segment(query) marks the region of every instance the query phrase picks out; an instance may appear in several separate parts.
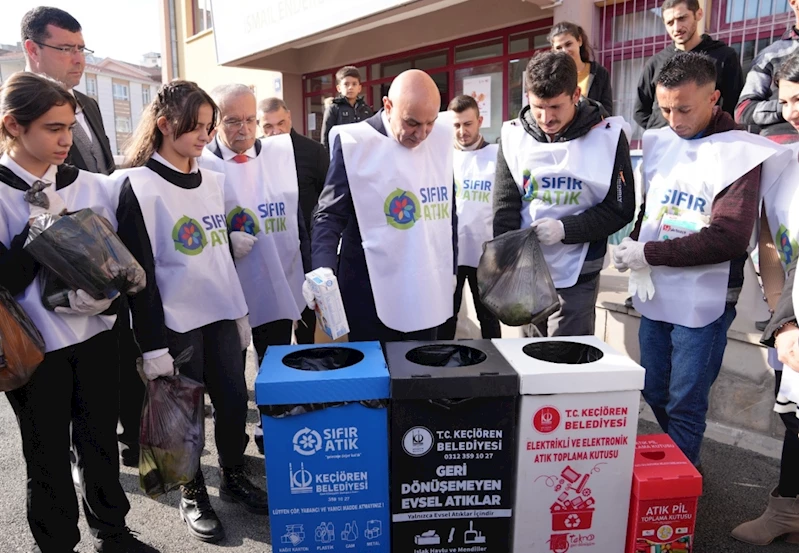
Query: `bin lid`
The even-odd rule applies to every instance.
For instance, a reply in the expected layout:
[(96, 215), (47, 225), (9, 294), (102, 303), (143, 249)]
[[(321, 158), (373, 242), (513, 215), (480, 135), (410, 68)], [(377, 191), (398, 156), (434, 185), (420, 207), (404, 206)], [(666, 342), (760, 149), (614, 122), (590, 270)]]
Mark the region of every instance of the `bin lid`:
[(519, 377), (490, 340), (460, 340), (456, 341), (415, 342), (394, 342), (386, 344), (386, 357), (390, 374), (392, 399), (459, 399), (463, 398), (517, 396), (519, 389)]
[(635, 451), (633, 475), (633, 495), (640, 500), (684, 498), (702, 496), (702, 477), (698, 471), (668, 435), (664, 434), (638, 436)]
[(618, 352), (594, 336), (577, 336), (571, 337), (503, 339), (492, 340), (497, 348), (510, 364), (520, 374), (521, 382), (520, 387), (522, 395), (538, 395), (568, 393), (594, 393), (637, 390), (643, 389), (645, 370), (628, 357)]
[[(260, 405), (281, 405), (385, 399), (389, 398), (389, 377), (380, 342), (360, 342), (356, 343), (338, 343), (284, 346), (269, 346), (255, 381), (256, 403)], [(345, 365), (343, 368), (324, 370), (325, 366)]]

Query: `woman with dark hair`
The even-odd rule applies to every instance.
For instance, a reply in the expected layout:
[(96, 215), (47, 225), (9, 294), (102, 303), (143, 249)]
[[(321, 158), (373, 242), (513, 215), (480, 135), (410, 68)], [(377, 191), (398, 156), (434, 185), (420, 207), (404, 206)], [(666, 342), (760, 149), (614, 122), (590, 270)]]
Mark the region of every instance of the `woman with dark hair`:
[[(786, 542), (799, 544), (799, 420), (799, 354), (799, 327), (796, 319), (793, 281), (799, 249), (797, 238), (799, 225), (799, 141), (787, 145), (794, 152), (793, 159), (776, 183), (766, 190), (761, 190), (763, 205), (759, 231), (759, 248), (760, 270), (765, 296), (773, 315), (762, 337), (762, 343), (770, 347), (768, 354), (769, 365), (775, 370), (775, 389), (776, 401), (774, 407), (786, 428), (781, 456), (779, 482), (769, 495), (766, 511), (757, 519), (740, 524), (731, 532), (734, 539), (755, 545), (767, 545), (780, 536), (787, 535)], [(781, 65), (775, 76), (779, 89), (779, 101), (784, 119), (799, 131), (799, 52), (794, 52)]]
[(582, 27), (570, 22), (561, 22), (554, 25), (548, 36), (553, 51), (564, 51), (576, 62), (578, 73), (578, 85), (583, 96), (599, 103), (603, 106), (609, 115), (613, 115), (613, 102), (612, 91), (609, 73), (604, 67), (595, 61), (592, 61), (593, 53), (588, 37)]
[(69, 305), (49, 312), (41, 302), (40, 266), (24, 248), (32, 222), (39, 216), (89, 208), (116, 226), (111, 195), (112, 179), (64, 164), (72, 143), (72, 130), (76, 123), (74, 97), (55, 80), (22, 71), (11, 76), (0, 88), (0, 182), (0, 285), (8, 289), (35, 324), (45, 340), (45, 357), (27, 384), (6, 394), (18, 420), (27, 472), (27, 517), (36, 546), (35, 551), (43, 553), (71, 551), (80, 542), (78, 504), (70, 464), (70, 443), (75, 453), (80, 495), (96, 551), (150, 551), (133, 536), (124, 521), (130, 505), (120, 484), (116, 439), (119, 385), (119, 374), (113, 369), (117, 358), (117, 340), (111, 329), (117, 316), (113, 299), (96, 300), (82, 290), (69, 292)]
[[(253, 514), (267, 514), (267, 494), (250, 481), (244, 469), (245, 430), (248, 400), (242, 352), (252, 341), (247, 306), (230, 251), (225, 213), (224, 175), (198, 167), (197, 159), (211, 139), (220, 112), (210, 96), (193, 82), (177, 80), (164, 85), (145, 111), (126, 153), (129, 168), (114, 174), (121, 189), (117, 213), (119, 235), (147, 273), (147, 287), (130, 300), (135, 335), (143, 353), (143, 373), (149, 381), (173, 373), (173, 358), (191, 346), (194, 354), (180, 369), (182, 374), (204, 384), (215, 408), (215, 437), (221, 470), (220, 499), (239, 503)], [(219, 542), (225, 532), (209, 500), (201, 467), (193, 480), (181, 488), (180, 514), (191, 536), (206, 542)]]

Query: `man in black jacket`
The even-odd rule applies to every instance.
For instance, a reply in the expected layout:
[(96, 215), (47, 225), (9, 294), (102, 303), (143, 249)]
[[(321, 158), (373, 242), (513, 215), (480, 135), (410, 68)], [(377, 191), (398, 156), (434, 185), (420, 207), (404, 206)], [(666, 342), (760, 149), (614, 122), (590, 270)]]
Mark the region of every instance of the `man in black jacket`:
[[(64, 84), (77, 99), (76, 124), (73, 128), (73, 141), (66, 163), (89, 172), (111, 174), (115, 169), (115, 162), (104, 127), (101, 112), (95, 100), (73, 89), (79, 84), (86, 64), (85, 56), (93, 52), (85, 47), (80, 23), (65, 11), (50, 7), (37, 7), (26, 13), (21, 22), (21, 36), (27, 62), (26, 71), (46, 75)], [(119, 420), (118, 438), (122, 463), (127, 466), (138, 466), (139, 456), (139, 429), (144, 387), (135, 369), (135, 363), (140, 354), (131, 329), (127, 304), (123, 297), (114, 331), (119, 334), (120, 378)]]
[(567, 53), (541, 53), (530, 61), (526, 70), (526, 85), (529, 105), (523, 109), (518, 119), (503, 124), (494, 185), (494, 212), (493, 233), (495, 237), (522, 228), (534, 227), (561, 301), (561, 309), (539, 327), (540, 332), (553, 336), (594, 335), (595, 308), (599, 279), (607, 246), (607, 237), (631, 221), (635, 211), (635, 197), (629, 147), (621, 118), (603, 118), (603, 108), (596, 102), (580, 98), (575, 61)]
[[(328, 153), (321, 144), (296, 132), (292, 126), (291, 114), (284, 100), (274, 97), (261, 100), (258, 105), (258, 120), (266, 137), (289, 133), (293, 144), (301, 206), (307, 230), (310, 237), (312, 220), (317, 207), (318, 200), (324, 185), (329, 165)], [(306, 309), (302, 315), (302, 319), (294, 332), (299, 344), (312, 344), (316, 318), (313, 311)]]
[(645, 130), (666, 127), (667, 123), (660, 111), (655, 94), (657, 80), (661, 69), (665, 62), (681, 51), (691, 51), (704, 54), (715, 61), (717, 72), (716, 88), (721, 92), (719, 103), (723, 110), (733, 116), (739, 95), (743, 87), (743, 76), (738, 54), (723, 42), (713, 39), (707, 34), (700, 35), (697, 31), (698, 24), (704, 14), (697, 0), (665, 0), (661, 7), (664, 24), (669, 35), (673, 38), (673, 43), (647, 61), (639, 81), (634, 117), (635, 121)]
[(337, 125), (353, 123), (368, 119), (375, 113), (360, 94), (362, 89), (360, 72), (355, 66), (345, 66), (336, 73), (337, 89), (339, 94), (327, 108), (323, 116), (322, 129), (322, 145), (330, 151), (329, 136), (330, 130)]

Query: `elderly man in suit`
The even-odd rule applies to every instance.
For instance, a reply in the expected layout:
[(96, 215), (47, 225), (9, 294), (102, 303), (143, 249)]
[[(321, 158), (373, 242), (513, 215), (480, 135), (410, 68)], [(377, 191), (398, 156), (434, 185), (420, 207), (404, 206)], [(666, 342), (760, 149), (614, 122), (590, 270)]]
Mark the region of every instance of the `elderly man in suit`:
[[(76, 124), (73, 129), (73, 143), (66, 162), (83, 170), (97, 173), (110, 174), (115, 170), (115, 162), (104, 127), (100, 110), (97, 101), (73, 89), (80, 83), (86, 63), (85, 56), (94, 52), (86, 48), (80, 23), (68, 13), (57, 8), (40, 6), (27, 12), (21, 21), (21, 37), (27, 64), (25, 70), (47, 76), (61, 82), (77, 99)], [(119, 417), (121, 430), (118, 435), (122, 462), (127, 466), (137, 466), (139, 455), (138, 435), (144, 387), (135, 370), (135, 360), (140, 355), (130, 327), (127, 303), (122, 303), (114, 331), (119, 335), (120, 388), (123, 392), (119, 399), (120, 412)]]

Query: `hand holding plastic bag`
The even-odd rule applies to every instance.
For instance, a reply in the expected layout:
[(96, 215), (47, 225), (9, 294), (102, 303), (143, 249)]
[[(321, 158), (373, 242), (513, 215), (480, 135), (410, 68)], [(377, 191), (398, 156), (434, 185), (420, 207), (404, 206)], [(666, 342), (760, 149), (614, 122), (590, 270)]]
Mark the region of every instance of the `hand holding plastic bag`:
[(100, 300), (96, 300), (83, 290), (78, 290), (77, 292), (73, 291), (68, 292), (69, 307), (56, 307), (54, 311), (60, 314), (82, 316), (93, 316), (98, 315), (108, 310), (113, 302), (119, 294), (117, 293), (111, 298), (105, 298)]
[(173, 376), (175, 373), (174, 361), (168, 351), (160, 355), (157, 355), (158, 351), (144, 353), (142, 357), (142, 363), (140, 375), (145, 383), (160, 377)]
[[(140, 452), (139, 469), (140, 487), (150, 498), (155, 498), (191, 481), (195, 476), (200, 465), (200, 457), (205, 444), (204, 419), (204, 386), (181, 374), (153, 379), (147, 383), (140, 428)], [(175, 361), (176, 368), (189, 360), (193, 352), (192, 348), (188, 348)]]
[(651, 270), (649, 266), (645, 266), (644, 268), (631, 270), (628, 285), (628, 291), (631, 296), (636, 296), (642, 301), (646, 301), (650, 300), (654, 297), (655, 291), (654, 285), (651, 276)]

